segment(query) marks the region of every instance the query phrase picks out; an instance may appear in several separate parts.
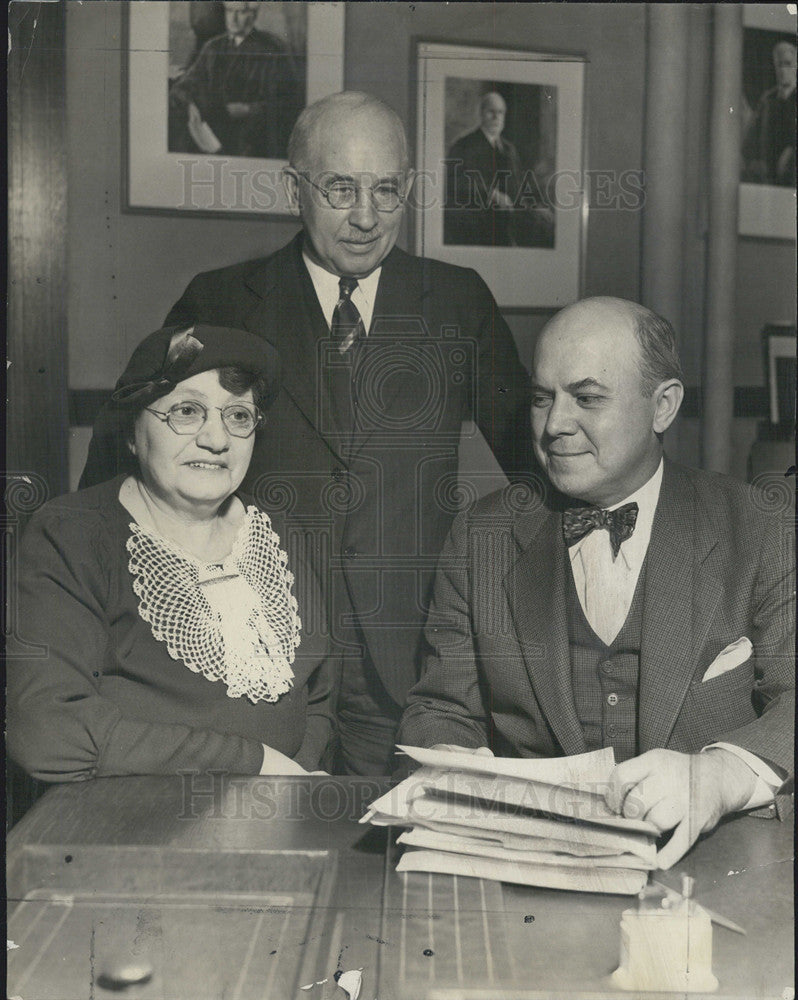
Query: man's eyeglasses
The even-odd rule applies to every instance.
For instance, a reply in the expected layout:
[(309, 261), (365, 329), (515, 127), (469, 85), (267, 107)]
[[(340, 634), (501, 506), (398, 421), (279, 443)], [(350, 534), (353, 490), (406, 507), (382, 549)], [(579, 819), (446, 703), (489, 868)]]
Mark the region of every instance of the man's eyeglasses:
[[(205, 425), (209, 408), (194, 400), (188, 400), (172, 405), (167, 412), (149, 408), (144, 408), (167, 424), (172, 431), (180, 435), (190, 435), (198, 432)], [(229, 434), (236, 437), (247, 438), (253, 434), (263, 417), (258, 408), (251, 404), (235, 403), (222, 407), (212, 407), (220, 411), (223, 424)]]
[(360, 190), (369, 190), (376, 211), (389, 213), (398, 209), (406, 199), (402, 189), (403, 185), (398, 181), (383, 182), (371, 187), (357, 184), (354, 180), (346, 178), (335, 179), (324, 185), (316, 184), (306, 172), (294, 171), (322, 194), (332, 209), (346, 210), (357, 206)]

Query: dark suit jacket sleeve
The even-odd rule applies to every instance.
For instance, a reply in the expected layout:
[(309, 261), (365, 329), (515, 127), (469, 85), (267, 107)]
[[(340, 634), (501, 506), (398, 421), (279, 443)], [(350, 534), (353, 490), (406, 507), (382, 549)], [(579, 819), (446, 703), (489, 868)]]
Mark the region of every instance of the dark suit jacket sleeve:
[(473, 270), (472, 296), (468, 304), (475, 323), (478, 371), (475, 421), (501, 466), (511, 481), (523, 480), (529, 476), (534, 464), (532, 446), (530, 412), (531, 394), (529, 375), (520, 360), (513, 336), (486, 284)]
[(201, 296), (198, 290), (198, 282), (196, 277), (190, 283), (184, 291), (180, 298), (171, 308), (164, 321), (164, 326), (180, 325), (198, 321), (202, 319), (202, 309)]
[(235, 281), (218, 272), (197, 274), (191, 281), (180, 298), (170, 310), (164, 322), (164, 326), (181, 325), (199, 322), (231, 326), (242, 323), (236, 316), (237, 310), (234, 305), (242, 302), (244, 291), (240, 281)]
[[(733, 743), (784, 769), (788, 776), (792, 776), (794, 765), (795, 661), (795, 532), (786, 518), (768, 517), (761, 537), (759, 566), (752, 595), (753, 634), (749, 636), (754, 648), (754, 668), (753, 702), (759, 718), (742, 726), (729, 729), (717, 737), (718, 741)], [(731, 700), (735, 694), (723, 685), (733, 684), (733, 675), (743, 667), (717, 678), (719, 697), (726, 690)]]
[(80, 490), (103, 483), (123, 473), (130, 474), (137, 466), (125, 442), (119, 432), (117, 424), (106, 402), (95, 421), (86, 461), (78, 486)]
[(521, 182), (521, 173), (520, 160), (515, 145), (508, 140), (504, 140), (507, 157), (510, 162), (510, 167), (511, 175), (508, 193), (515, 199)]
[(397, 740), (401, 744), (426, 747), (439, 743), (448, 743), (466, 747), (488, 746), (488, 728), (490, 716), (480, 684), (472, 629), (466, 515), (460, 515), (455, 521), (440, 558), (425, 636), (430, 648), (421, 678), (410, 691)]
[[(331, 649), (331, 642), (326, 640), (326, 654), (308, 682), (306, 728), (302, 743), (294, 758), (306, 770), (313, 771), (325, 766), (328, 762), (326, 757), (333, 731), (334, 668), (337, 663), (337, 659)], [(295, 592), (299, 599), (302, 594), (306, 598), (298, 610), (305, 629), (320, 637), (329, 635), (325, 606), (319, 581), (309, 562), (306, 558), (303, 562), (303, 579), (301, 587), (295, 585)], [(299, 654), (303, 651), (300, 645)]]

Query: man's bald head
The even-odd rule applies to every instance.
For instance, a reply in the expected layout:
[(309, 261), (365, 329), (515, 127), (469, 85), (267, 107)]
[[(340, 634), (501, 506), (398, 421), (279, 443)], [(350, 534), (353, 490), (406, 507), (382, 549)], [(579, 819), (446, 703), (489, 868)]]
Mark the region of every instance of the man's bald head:
[(774, 59), (779, 58), (790, 58), (795, 60), (798, 50), (798, 46), (794, 43), (785, 40), (781, 40), (774, 45), (772, 52)]
[(661, 383), (670, 379), (683, 380), (675, 333), (672, 326), (668, 320), (640, 304), (616, 297), (602, 296), (581, 300), (562, 309), (546, 327), (577, 322), (589, 328), (592, 321), (599, 320), (617, 324), (619, 328), (628, 327), (635, 337), (639, 350), (638, 364), (641, 376), (641, 389), (644, 396), (651, 396)]
[(798, 50), (795, 43), (781, 39), (773, 48), (772, 55), (779, 93), (784, 97), (788, 96), (796, 87), (796, 68), (798, 63), (797, 54)]
[(480, 110), (481, 114), (486, 108), (491, 108), (495, 107), (506, 112), (506, 103), (501, 94), (496, 91), (491, 91), (484, 94), (480, 101)]
[(480, 120), (482, 129), (490, 138), (494, 139), (501, 135), (504, 128), (507, 107), (504, 98), (497, 91), (490, 91), (483, 95), (480, 102)]
[(403, 170), (407, 170), (409, 163), (407, 138), (403, 122), (399, 116), (389, 105), (372, 95), (355, 91), (344, 91), (323, 98), (307, 106), (300, 114), (295, 124), (288, 142), (288, 159), (290, 164), (298, 170), (307, 170), (312, 160), (317, 158), (319, 145), (328, 142), (331, 135), (343, 131), (359, 131), (366, 135), (373, 132), (386, 137), (396, 145)]
[(662, 436), (677, 414), (683, 393), (673, 331), (665, 320), (638, 304), (617, 298), (602, 297), (583, 300), (561, 310), (545, 327), (539, 336), (534, 355), (532, 425), (536, 455), (554, 485), (564, 494), (606, 507), (631, 495), (653, 475), (662, 457)]
[(260, 2), (237, 2), (237, 0), (225, 0), (224, 5), (226, 30), (232, 38), (243, 38), (252, 31), (256, 20)]

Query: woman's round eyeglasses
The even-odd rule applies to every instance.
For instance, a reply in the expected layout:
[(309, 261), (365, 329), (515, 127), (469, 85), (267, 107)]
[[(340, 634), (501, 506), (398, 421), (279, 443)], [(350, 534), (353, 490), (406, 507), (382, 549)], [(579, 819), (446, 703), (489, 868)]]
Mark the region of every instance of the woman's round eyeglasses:
[[(194, 400), (175, 403), (166, 411), (160, 411), (149, 407), (145, 409), (167, 424), (172, 431), (180, 435), (190, 435), (198, 432), (205, 425), (209, 408)], [(224, 427), (231, 436), (247, 438), (253, 434), (264, 415), (252, 404), (234, 403), (223, 407), (211, 407), (220, 411)]]

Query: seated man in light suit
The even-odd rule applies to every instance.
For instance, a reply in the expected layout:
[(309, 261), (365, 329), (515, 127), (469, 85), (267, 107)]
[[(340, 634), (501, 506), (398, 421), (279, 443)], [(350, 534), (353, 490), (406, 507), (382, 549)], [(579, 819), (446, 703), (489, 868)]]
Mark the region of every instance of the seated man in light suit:
[(426, 635), (432, 648), (423, 676), (410, 693), (398, 742), (426, 746), (443, 742), (518, 757), (571, 755), (612, 745), (617, 759), (606, 801), (620, 814), (644, 816), (671, 837), (658, 854), (658, 866), (667, 869), (726, 814), (769, 804), (790, 776), (793, 759), (794, 671), (794, 529), (787, 511), (778, 518), (758, 490), (728, 478), (678, 466), (663, 457), (661, 437), (676, 416), (684, 393), (673, 331), (667, 322), (641, 306), (618, 299), (598, 298), (575, 303), (558, 313), (542, 331), (534, 356), (532, 426), (536, 453), (547, 475), (538, 495), (513, 486), (483, 499), (455, 521), (441, 559)]

